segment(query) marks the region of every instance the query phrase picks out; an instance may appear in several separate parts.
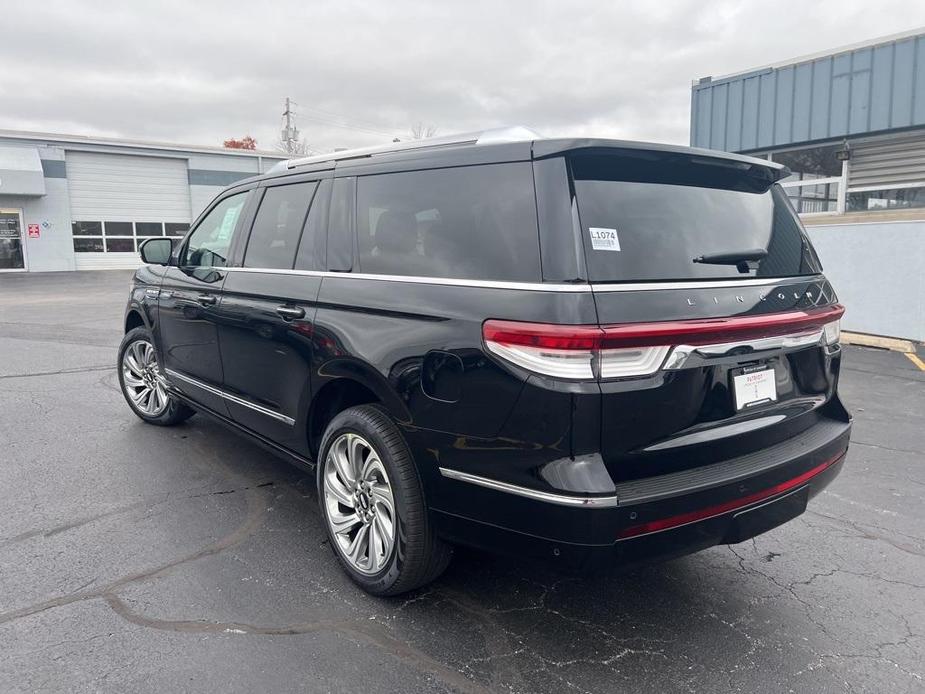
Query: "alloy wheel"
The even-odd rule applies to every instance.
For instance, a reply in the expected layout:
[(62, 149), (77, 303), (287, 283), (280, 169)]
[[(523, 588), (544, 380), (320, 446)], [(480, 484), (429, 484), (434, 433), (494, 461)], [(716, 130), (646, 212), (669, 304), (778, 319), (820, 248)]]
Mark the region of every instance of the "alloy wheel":
[(387, 473), (379, 455), (369, 442), (357, 434), (346, 433), (340, 435), (329, 448), (325, 461), (323, 480), (324, 499), (327, 521), (341, 555), (357, 571), (369, 576), (383, 570), (391, 555), (395, 544), (396, 517), (394, 497)]
[(124, 352), (122, 360), (122, 372), (124, 388), (135, 407), (145, 415), (151, 417), (158, 417), (168, 408), (169, 401), (165, 386), (158, 372), (157, 361), (153, 345), (145, 340), (138, 340), (128, 345)]

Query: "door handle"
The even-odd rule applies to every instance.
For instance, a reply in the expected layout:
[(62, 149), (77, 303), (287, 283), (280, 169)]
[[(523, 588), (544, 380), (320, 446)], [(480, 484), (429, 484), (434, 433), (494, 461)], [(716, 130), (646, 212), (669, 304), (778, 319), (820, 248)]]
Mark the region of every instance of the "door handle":
[(292, 307), (283, 305), (276, 308), (276, 312), (285, 320), (292, 320), (304, 318), (305, 312), (303, 308), (299, 307)]
[(197, 302), (204, 306), (213, 305), (216, 303), (216, 298), (214, 295), (206, 294), (201, 294), (197, 296)]

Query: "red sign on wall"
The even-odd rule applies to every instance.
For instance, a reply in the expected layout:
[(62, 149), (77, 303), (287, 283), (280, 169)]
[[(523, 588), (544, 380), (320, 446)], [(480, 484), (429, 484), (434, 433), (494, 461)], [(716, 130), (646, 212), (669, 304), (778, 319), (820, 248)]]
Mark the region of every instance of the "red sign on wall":
[(28, 238), (40, 238), (40, 228), (39, 224), (28, 224)]

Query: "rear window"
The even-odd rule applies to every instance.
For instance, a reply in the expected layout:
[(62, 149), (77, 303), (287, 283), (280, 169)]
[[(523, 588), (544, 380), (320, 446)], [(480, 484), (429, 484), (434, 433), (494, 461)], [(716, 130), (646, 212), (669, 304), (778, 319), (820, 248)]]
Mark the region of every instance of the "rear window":
[(367, 176), (357, 179), (357, 223), (360, 273), (452, 278), (521, 281), (540, 281), (539, 247), (532, 170), (530, 163), (509, 163)]
[[(589, 270), (592, 282), (720, 279), (806, 275), (822, 270), (797, 217), (780, 187), (770, 181), (765, 171), (746, 164), (671, 153), (631, 152), (624, 154), (578, 155), (570, 158)], [(755, 250), (767, 252), (765, 256), (741, 266), (711, 262), (694, 262), (695, 257), (714, 262), (720, 254), (733, 256)]]

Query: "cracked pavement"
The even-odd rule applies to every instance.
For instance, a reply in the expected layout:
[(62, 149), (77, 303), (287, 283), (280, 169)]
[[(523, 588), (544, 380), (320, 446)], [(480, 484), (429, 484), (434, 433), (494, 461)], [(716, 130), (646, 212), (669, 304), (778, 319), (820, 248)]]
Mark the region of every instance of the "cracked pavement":
[(460, 550), (446, 574), (430, 587), (400, 599), (379, 600), (359, 592), (339, 570), (324, 539), (311, 477), (200, 416), (173, 430), (146, 426), (132, 415), (118, 391), (114, 363), (130, 272), (108, 272), (0, 276), (0, 646), (0, 692), (63, 691), (565, 692), (676, 691), (703, 692), (919, 692), (925, 688), (925, 373), (900, 354), (847, 347), (840, 389), (856, 419), (852, 447), (843, 473), (801, 518), (754, 540), (623, 574), (615, 572), (583, 577), (560, 573), (547, 564)]

